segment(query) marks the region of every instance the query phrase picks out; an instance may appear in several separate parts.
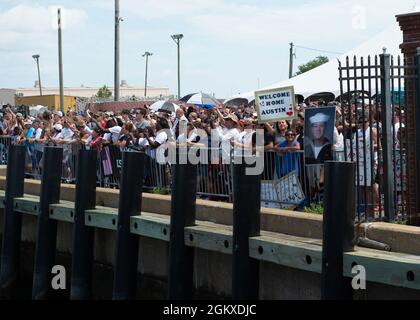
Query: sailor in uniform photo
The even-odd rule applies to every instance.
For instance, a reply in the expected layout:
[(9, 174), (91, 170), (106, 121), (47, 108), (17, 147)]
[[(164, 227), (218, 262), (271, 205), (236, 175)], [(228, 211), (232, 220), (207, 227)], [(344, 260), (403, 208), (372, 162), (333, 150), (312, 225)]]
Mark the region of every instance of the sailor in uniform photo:
[(306, 164), (320, 164), (326, 162), (324, 161), (333, 160), (332, 147), (332, 142), (325, 135), (327, 124), (331, 117), (323, 113), (318, 113), (313, 116), (309, 118), (310, 126), (310, 132), (306, 132), (305, 143), (305, 156)]

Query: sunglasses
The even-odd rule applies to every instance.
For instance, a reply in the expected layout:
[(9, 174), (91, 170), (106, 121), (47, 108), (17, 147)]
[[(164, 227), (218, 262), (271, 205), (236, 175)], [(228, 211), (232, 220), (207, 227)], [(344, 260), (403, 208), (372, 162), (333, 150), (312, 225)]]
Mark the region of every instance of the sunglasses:
[(294, 137), (296, 135), (294, 134), (287, 134), (284, 136), (288, 137), (286, 136), (290, 136)]

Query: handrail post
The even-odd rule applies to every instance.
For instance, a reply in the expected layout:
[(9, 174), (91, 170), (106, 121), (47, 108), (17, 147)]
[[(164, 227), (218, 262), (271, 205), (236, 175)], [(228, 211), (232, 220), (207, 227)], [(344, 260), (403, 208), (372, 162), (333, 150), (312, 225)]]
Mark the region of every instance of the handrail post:
[(393, 151), (394, 146), (393, 144), (394, 140), (393, 137), (394, 133), (393, 122), (393, 112), (391, 94), (391, 56), (388, 54), (380, 54), (381, 78), (381, 88), (382, 110), (382, 139), (384, 175), (384, 201), (385, 217), (388, 222), (394, 221), (395, 217), (394, 180)]
[(247, 168), (249, 166), (243, 157), (241, 163), (233, 165), (233, 197), (234, 201), (233, 206), (233, 246), (232, 279), (232, 298), (236, 300), (245, 300), (258, 299), (259, 295), (259, 261), (249, 257), (249, 237), (260, 236), (260, 218), (261, 196), (261, 175), (257, 175), (247, 174)]
[(353, 296), (351, 284), (351, 280), (343, 276), (343, 254), (354, 250), (355, 197), (356, 191), (355, 183), (356, 175), (356, 164), (353, 162), (339, 162), (329, 161), (325, 163), (325, 190), (324, 201), (323, 234), (322, 259), (321, 292), (322, 300), (351, 300)]
[(96, 204), (96, 176), (97, 154), (97, 150), (86, 150), (80, 149), (78, 155), (76, 183), (76, 189), (73, 234), (72, 267), (71, 280), (71, 289), (70, 298), (73, 300), (87, 300), (92, 298), (92, 276), (94, 241), (94, 229), (85, 225), (85, 211), (94, 209)]
[(22, 216), (14, 212), (13, 203), (13, 199), (17, 197), (23, 197), (24, 193), (24, 184), (25, 158), (26, 150), (24, 146), (16, 145), (11, 145), (8, 150), (9, 160), (7, 167), (5, 202), (3, 235), (1, 256), (0, 273), (0, 288), (4, 296), (9, 297), (13, 296), (13, 292), (16, 288), (17, 282), (19, 276), (20, 262), (20, 248), (22, 224)]
[(38, 210), (38, 215), (37, 238), (35, 254), (34, 272), (32, 294), (33, 299), (40, 300), (47, 299), (51, 288), (51, 273), (55, 258), (56, 249), (57, 227), (57, 221), (50, 219), (49, 215), (50, 211), (50, 205), (59, 203), (60, 199), (60, 189), (62, 168), (63, 152), (63, 148), (53, 147), (45, 147), (44, 152), (44, 169), (42, 173), (41, 189), (40, 202)]
[(130, 224), (131, 216), (138, 215), (141, 213), (144, 168), (145, 154), (140, 152), (128, 151), (122, 153), (122, 164), (121, 180), (118, 211), (118, 224), (116, 246), (114, 280), (113, 291), (112, 296), (113, 300), (130, 300), (135, 299), (136, 294), (137, 270), (138, 261), (139, 241), (138, 237), (130, 232)]
[[(196, 196), (197, 184), (197, 166), (190, 163), (181, 164), (177, 156), (177, 163), (172, 166), (173, 170), (173, 176), (171, 206), (170, 233), (169, 256), (169, 291), (168, 295), (170, 300), (185, 300), (192, 299), (193, 295), (194, 252), (194, 248), (185, 246), (185, 235), (184, 231), (186, 227), (195, 225)], [(183, 151), (176, 150), (178, 155)]]

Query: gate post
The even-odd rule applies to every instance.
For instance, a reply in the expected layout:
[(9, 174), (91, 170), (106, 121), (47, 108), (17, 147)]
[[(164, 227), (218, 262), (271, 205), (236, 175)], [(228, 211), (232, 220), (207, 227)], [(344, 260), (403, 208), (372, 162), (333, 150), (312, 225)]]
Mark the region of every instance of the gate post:
[(115, 262), (114, 281), (112, 297), (113, 300), (130, 300), (135, 299), (136, 292), (137, 272), (139, 244), (139, 240), (137, 235), (131, 234), (130, 229), (130, 224), (131, 216), (139, 215), (141, 211), (145, 154), (139, 152), (127, 151), (122, 153), (122, 163), (121, 181), (119, 197), (118, 216), (118, 224), (116, 245)]
[(393, 118), (392, 110), (391, 89), (391, 77), (390, 73), (391, 65), (390, 58), (392, 57), (388, 54), (380, 54), (381, 77), (382, 125), (382, 141), (383, 156), (384, 184), (384, 208), (387, 221), (393, 221), (395, 217), (394, 184), (393, 156), (393, 137), (394, 131), (392, 118)]
[(180, 164), (180, 154), (182, 151), (177, 148), (177, 160), (173, 167), (173, 175), (171, 205), (170, 232), (169, 255), (169, 290), (168, 298), (171, 300), (189, 300), (193, 298), (194, 247), (189, 247), (185, 245), (185, 227), (191, 226), (195, 226), (195, 219), (197, 183), (197, 165), (193, 165), (189, 161), (185, 164)]
[(22, 215), (14, 212), (13, 207), (13, 199), (24, 195), (25, 156), (26, 150), (24, 146), (16, 145), (10, 145), (8, 153), (8, 159), (6, 183), (3, 236), (2, 245), (0, 271), (0, 287), (2, 294), (10, 298), (13, 294), (18, 278), (20, 266), (20, 249), (22, 222)]
[(78, 155), (76, 183), (76, 189), (73, 234), (72, 267), (71, 278), (71, 287), (70, 298), (73, 300), (86, 300), (92, 298), (92, 277), (94, 241), (94, 228), (85, 226), (85, 211), (94, 209), (96, 204), (96, 176), (97, 154), (97, 150), (86, 150), (80, 149)]
[(405, 117), (406, 121), (405, 126), (407, 134), (407, 168), (409, 168), (407, 176), (407, 188), (408, 208), (410, 224), (420, 225), (419, 208), (420, 180), (419, 167), (420, 153), (420, 130), (418, 127), (418, 122), (420, 109), (419, 100), (419, 88), (413, 76), (419, 73), (412, 68), (415, 64), (417, 47), (420, 47), (420, 12), (413, 12), (415, 13), (404, 14), (396, 16), (398, 22), (403, 33), (403, 43), (399, 46), (404, 56), (404, 66), (409, 67), (404, 69), (404, 75), (405, 107), (406, 113)]
[(44, 169), (42, 173), (41, 191), (39, 208), (35, 257), (33, 281), (32, 294), (33, 299), (40, 300), (47, 299), (51, 288), (51, 273), (55, 258), (57, 231), (57, 221), (50, 219), (49, 210), (50, 204), (57, 204), (60, 200), (60, 188), (62, 168), (63, 152), (63, 148), (53, 147), (45, 147), (44, 152)]
[(353, 162), (341, 162), (327, 161), (325, 164), (325, 185), (323, 229), (322, 264), (321, 287), (321, 296), (322, 300), (352, 300), (353, 294), (350, 279), (343, 276), (343, 253), (354, 250), (355, 197), (356, 164)]
[(233, 165), (233, 196), (234, 200), (233, 209), (233, 250), (232, 257), (233, 261), (232, 266), (232, 298), (236, 300), (254, 300), (259, 298), (259, 261), (249, 257), (249, 237), (260, 236), (260, 218), (261, 196), (261, 175), (247, 175), (246, 170), (248, 166), (244, 158), (242, 158), (243, 163)]
[[(420, 47), (416, 48), (415, 65), (415, 72), (416, 76), (415, 87), (415, 118), (416, 124), (420, 124)], [(416, 126), (416, 135), (415, 139), (416, 143), (415, 149), (416, 147), (416, 157), (417, 189), (417, 196), (419, 200), (420, 194), (420, 131)], [(410, 222), (418, 226), (420, 225), (420, 219), (417, 214), (414, 220)]]

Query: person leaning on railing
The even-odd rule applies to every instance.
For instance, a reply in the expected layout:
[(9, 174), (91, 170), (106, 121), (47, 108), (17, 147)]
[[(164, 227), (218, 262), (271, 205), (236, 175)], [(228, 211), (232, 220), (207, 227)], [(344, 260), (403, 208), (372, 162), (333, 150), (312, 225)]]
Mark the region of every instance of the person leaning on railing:
[(136, 139), (134, 135), (134, 126), (132, 122), (126, 122), (123, 126), (121, 130), (119, 135), (118, 140), (115, 145), (122, 149), (134, 145)]
[[(99, 128), (95, 128), (92, 132), (92, 137), (90, 141), (88, 143), (89, 148), (93, 150), (97, 150), (99, 154), (100, 153), (102, 149), (102, 142), (101, 131)], [(98, 158), (99, 160), (99, 157)]]
[[(272, 134), (273, 130), (270, 123), (261, 123), (256, 125), (256, 129), (264, 130), (264, 170), (262, 176), (262, 180), (274, 180), (275, 157), (275, 153), (272, 151), (274, 147), (274, 135)], [(257, 140), (253, 138), (255, 144)], [(254, 136), (255, 138), (255, 133)]]
[(276, 167), (276, 170), (278, 177), (282, 177), (290, 173), (290, 172), (297, 171), (299, 167), (298, 160), (299, 155), (295, 154), (301, 149), (300, 143), (295, 140), (296, 136), (295, 131), (288, 129), (290, 130), (286, 130), (285, 135), (286, 140), (283, 142), (277, 145), (274, 149), (277, 153), (282, 155), (281, 160), (281, 168)]
[(151, 149), (156, 151), (155, 155), (156, 159), (152, 159), (152, 165), (157, 168), (158, 172), (158, 176), (160, 187), (167, 187), (169, 180), (169, 175), (166, 169), (166, 154), (167, 150), (165, 147), (169, 139), (168, 134), (170, 130), (169, 124), (167, 119), (159, 117), (156, 123), (156, 131), (157, 133), (153, 140), (148, 131), (144, 132), (145, 137)]
[(235, 149), (235, 153), (237, 154), (241, 153), (245, 155), (251, 151), (251, 154), (254, 155), (256, 154), (256, 139), (254, 127), (254, 122), (251, 118), (239, 121), (241, 131), (239, 135), (239, 141), (232, 140), (232, 145)]

